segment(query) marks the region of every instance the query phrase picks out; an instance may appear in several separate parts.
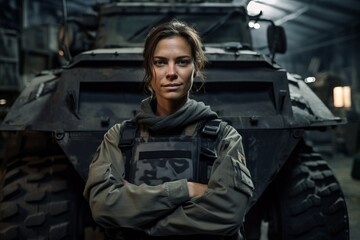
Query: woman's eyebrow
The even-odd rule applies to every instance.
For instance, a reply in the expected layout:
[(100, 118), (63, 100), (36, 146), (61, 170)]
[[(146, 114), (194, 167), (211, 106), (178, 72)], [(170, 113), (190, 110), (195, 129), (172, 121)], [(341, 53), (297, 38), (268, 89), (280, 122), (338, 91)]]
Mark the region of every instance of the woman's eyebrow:
[(186, 55), (184, 56), (180, 56), (176, 57), (176, 59), (181, 58), (191, 58), (191, 56)]
[[(184, 55), (182, 56), (178, 56), (174, 59), (185, 58), (190, 58), (192, 57), (188, 55)], [(161, 59), (169, 59), (167, 57), (159, 56), (155, 56), (152, 58), (156, 59), (154, 58)]]

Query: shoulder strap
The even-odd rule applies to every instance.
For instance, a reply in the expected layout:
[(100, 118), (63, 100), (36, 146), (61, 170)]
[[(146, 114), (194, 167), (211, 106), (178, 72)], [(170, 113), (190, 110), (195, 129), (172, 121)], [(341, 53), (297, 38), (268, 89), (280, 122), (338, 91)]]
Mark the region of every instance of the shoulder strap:
[(222, 134), (224, 127), (228, 124), (220, 119), (213, 119), (205, 122), (199, 133), (201, 140), (200, 159), (198, 173), (200, 182), (207, 183), (209, 179), (211, 171), (212, 166), (214, 162), (218, 157), (218, 153), (217, 149), (219, 141), (219, 136), (224, 135)]
[(127, 120), (129, 121), (124, 121), (121, 127), (119, 142), (119, 146), (120, 148), (130, 146), (132, 146), (135, 136), (136, 138), (137, 130), (137, 124), (136, 122), (132, 120)]
[(201, 148), (201, 152), (202, 154), (211, 158), (217, 158), (217, 141), (218, 135), (221, 135), (223, 128), (228, 124), (220, 119), (213, 119), (206, 122), (205, 123), (202, 129), (200, 134), (202, 141)]
[(211, 136), (217, 136), (220, 130), (220, 126), (222, 122), (222, 120), (220, 119), (213, 119), (208, 121), (207, 121), (204, 126), (202, 130), (202, 134), (208, 135)]
[(119, 143), (118, 145), (120, 149), (122, 152), (125, 163), (125, 179), (128, 180), (128, 175), (130, 168), (130, 163), (132, 155), (132, 150), (134, 142), (134, 140), (136, 137), (138, 133), (138, 127), (137, 123), (133, 120), (129, 120), (124, 122), (121, 128), (119, 139)]

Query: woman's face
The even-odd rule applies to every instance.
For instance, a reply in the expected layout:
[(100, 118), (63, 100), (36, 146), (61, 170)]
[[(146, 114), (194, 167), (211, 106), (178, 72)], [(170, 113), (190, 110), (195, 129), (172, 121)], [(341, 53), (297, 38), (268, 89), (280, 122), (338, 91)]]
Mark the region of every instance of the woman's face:
[(158, 106), (169, 106), (169, 104), (177, 106), (182, 106), (186, 101), (192, 85), (195, 69), (191, 52), (191, 47), (185, 39), (179, 36), (171, 36), (173, 37), (166, 38), (159, 41), (155, 49), (152, 61), (152, 67), (153, 73), (151, 82), (151, 86), (156, 96)]

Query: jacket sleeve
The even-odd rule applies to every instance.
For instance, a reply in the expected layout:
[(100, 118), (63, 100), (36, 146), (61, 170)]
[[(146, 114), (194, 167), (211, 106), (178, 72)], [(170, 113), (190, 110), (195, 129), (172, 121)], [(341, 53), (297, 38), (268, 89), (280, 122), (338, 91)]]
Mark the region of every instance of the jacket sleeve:
[(245, 165), (245, 161), (241, 137), (234, 128), (228, 125), (224, 130), (224, 135), (218, 147), (219, 155), (214, 163), (211, 176), (208, 183), (208, 188), (202, 196), (191, 199), (184, 204), (175, 209), (176, 210), (160, 220), (155, 224), (145, 230), (148, 234), (162, 236), (160, 235), (193, 234), (200, 234), (231, 235), (237, 232), (242, 223), (246, 211), (248, 200), (252, 196), (253, 186), (250, 176), (250, 174)]
[(148, 224), (161, 217), (170, 213), (180, 205), (189, 199), (187, 184), (187, 179), (170, 182), (155, 186), (151, 186), (143, 184), (138, 186), (131, 184), (124, 180), (124, 165), (123, 156), (118, 146), (120, 128), (120, 124), (117, 124), (106, 133), (102, 142), (98, 148), (89, 167), (88, 177), (84, 191), (84, 195), (88, 200), (95, 221), (100, 225), (106, 228), (119, 227), (124, 227), (136, 229), (140, 229), (144, 224)]

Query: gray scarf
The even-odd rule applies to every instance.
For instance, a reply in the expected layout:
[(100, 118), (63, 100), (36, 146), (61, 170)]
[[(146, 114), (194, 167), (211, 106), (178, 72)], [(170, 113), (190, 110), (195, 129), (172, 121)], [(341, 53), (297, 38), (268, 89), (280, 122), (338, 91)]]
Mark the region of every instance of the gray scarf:
[(218, 115), (202, 102), (198, 102), (192, 99), (188, 99), (186, 103), (176, 112), (170, 115), (162, 117), (155, 115), (151, 107), (151, 98), (146, 98), (141, 103), (141, 111), (137, 114), (135, 118), (138, 123), (147, 125), (150, 130), (154, 131), (176, 129), (181, 129), (188, 125), (193, 123), (199, 121), (207, 119), (213, 119), (218, 117)]

